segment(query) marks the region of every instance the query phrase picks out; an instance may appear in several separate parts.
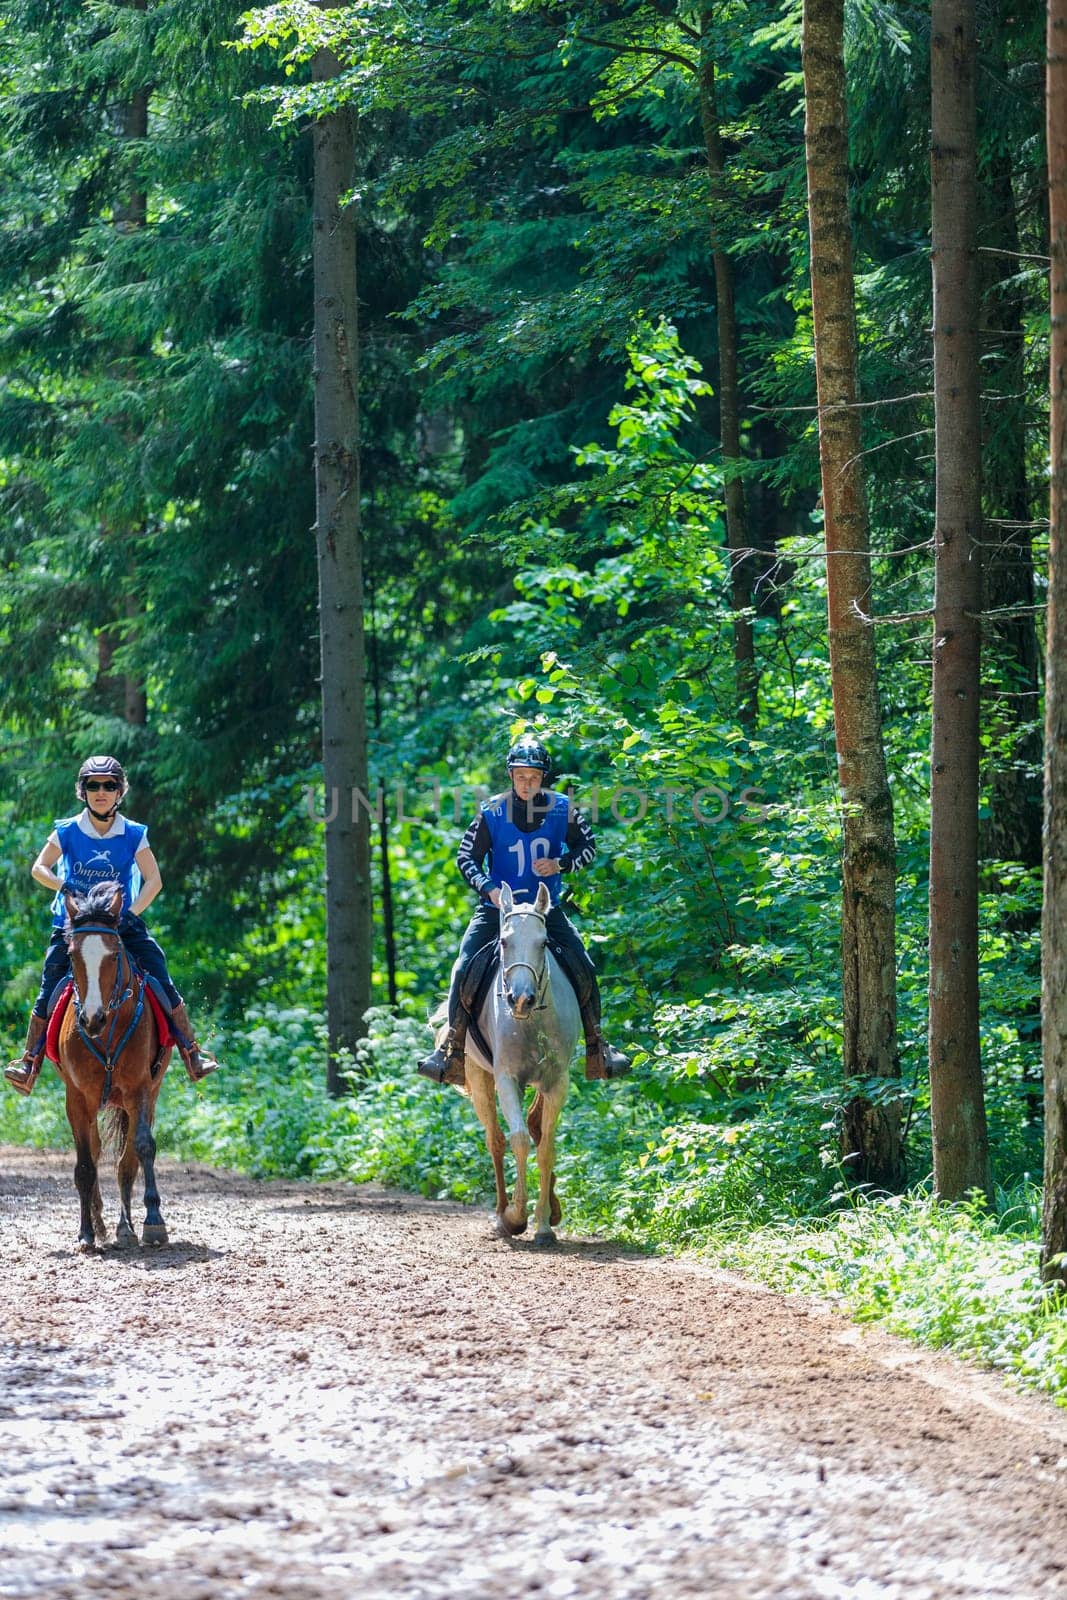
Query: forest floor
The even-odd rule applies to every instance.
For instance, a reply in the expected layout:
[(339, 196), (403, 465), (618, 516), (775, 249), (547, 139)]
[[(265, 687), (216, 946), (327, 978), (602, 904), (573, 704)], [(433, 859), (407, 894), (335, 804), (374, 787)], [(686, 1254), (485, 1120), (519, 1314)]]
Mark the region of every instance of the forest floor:
[(510, 1596), (743, 1600), (914, 1600), (1061, 1595), (1067, 1590), (1067, 1417), (1040, 1400), (1011, 1394), (994, 1378), (853, 1326), (832, 1310), (696, 1264), (644, 1257), (602, 1243), (568, 1240), (549, 1252), (492, 1238), (485, 1214), (370, 1187), (255, 1182), (202, 1168), (160, 1163), (161, 1188), (172, 1244), (156, 1251), (77, 1253), (73, 1157), (3, 1147), (0, 1169), (0, 1595), (195, 1600), (256, 1596), (500, 1600)]

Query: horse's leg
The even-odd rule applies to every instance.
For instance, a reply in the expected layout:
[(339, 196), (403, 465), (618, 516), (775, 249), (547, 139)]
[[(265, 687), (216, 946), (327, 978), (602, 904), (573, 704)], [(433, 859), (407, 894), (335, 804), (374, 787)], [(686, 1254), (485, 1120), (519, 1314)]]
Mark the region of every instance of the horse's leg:
[(554, 1160), (555, 1131), (559, 1113), (567, 1092), (567, 1082), (565, 1077), (563, 1083), (550, 1093), (544, 1095), (541, 1137), (536, 1148), (540, 1182), (538, 1199), (534, 1214), (535, 1230), (534, 1243), (540, 1245), (555, 1244), (553, 1225), (559, 1221), (562, 1213), (555, 1193)]
[(99, 1168), (101, 1149), (101, 1141), (97, 1117), (92, 1119), (90, 1125), (90, 1149), (96, 1173), (91, 1192), (90, 1206), (93, 1223), (95, 1241), (100, 1242), (107, 1240), (107, 1231), (101, 1194), (99, 1184)]
[(544, 1104), (544, 1096), (542, 1091), (538, 1089), (528, 1112), (526, 1120), (529, 1133), (535, 1145), (539, 1145), (542, 1135), (542, 1128)]
[(160, 1198), (155, 1177), (154, 1166), (156, 1143), (152, 1130), (155, 1095), (145, 1088), (138, 1099), (135, 1117), (134, 1148), (144, 1173), (145, 1222), (142, 1232), (142, 1243), (148, 1245), (162, 1245), (168, 1242), (167, 1231), (160, 1208)]
[(504, 1073), (497, 1078), (497, 1092), (508, 1129), (509, 1139), (516, 1164), (516, 1182), (512, 1203), (504, 1210), (504, 1219), (511, 1233), (519, 1234), (525, 1231), (527, 1224), (527, 1196), (526, 1167), (532, 1141), (526, 1125), (521, 1093), (515, 1080)]
[[(539, 1089), (527, 1115), (527, 1126), (535, 1145), (540, 1145), (543, 1132), (544, 1100), (543, 1092)], [(556, 1195), (555, 1176), (553, 1169), (551, 1180), (550, 1222), (553, 1227), (561, 1221), (562, 1211)]]
[(472, 1102), (483, 1126), (487, 1147), (493, 1162), (496, 1187), (495, 1227), (497, 1232), (506, 1236), (509, 1232), (503, 1216), (508, 1200), (505, 1180), (503, 1156), (505, 1145), (504, 1137), (497, 1115), (494, 1076), (467, 1058), (467, 1082)]
[(133, 1182), (140, 1164), (134, 1142), (134, 1126), (128, 1114), (123, 1110), (116, 1125), (117, 1132), (122, 1141), (116, 1172), (119, 1194), (120, 1209), (116, 1232), (116, 1243), (125, 1248), (137, 1245), (137, 1236), (131, 1213)]
[(93, 1195), (97, 1179), (97, 1170), (93, 1152), (92, 1130), (95, 1124), (95, 1120), (82, 1094), (68, 1083), (66, 1093), (66, 1111), (74, 1139), (76, 1155), (74, 1177), (79, 1196), (81, 1213), (78, 1246), (83, 1253), (95, 1251), (95, 1232), (93, 1214)]

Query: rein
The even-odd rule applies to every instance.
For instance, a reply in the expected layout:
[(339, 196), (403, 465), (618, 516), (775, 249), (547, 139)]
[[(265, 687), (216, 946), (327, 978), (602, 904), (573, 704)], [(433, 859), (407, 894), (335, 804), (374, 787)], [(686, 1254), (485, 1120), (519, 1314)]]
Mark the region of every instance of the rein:
[[(77, 1026), (81, 1040), (105, 1070), (105, 1081), (101, 1099), (101, 1107), (108, 1103), (111, 1091), (113, 1070), (136, 1029), (144, 1010), (145, 980), (136, 971), (115, 928), (107, 925), (87, 924), (72, 930), (72, 939), (86, 933), (108, 934), (119, 939), (118, 962), (115, 984), (104, 1011), (112, 1018), (103, 1054), (85, 1028), (82, 1015), (83, 1001), (75, 982), (73, 986)], [(114, 1043), (122, 1006), (134, 996), (135, 988), (137, 997), (132, 1019), (118, 1043)]]
[[(532, 973), (535, 984), (535, 997), (534, 1010), (545, 1010), (549, 976), (546, 946), (540, 969), (535, 968), (531, 963), (519, 960), (506, 965), (503, 958), (503, 948), (501, 943), (500, 977), (499, 992), (507, 1004), (506, 987), (509, 973), (521, 967)], [(525, 917), (535, 917), (547, 928), (546, 917), (531, 908), (520, 913)], [(501, 940), (507, 919), (516, 913), (510, 912), (501, 920)]]

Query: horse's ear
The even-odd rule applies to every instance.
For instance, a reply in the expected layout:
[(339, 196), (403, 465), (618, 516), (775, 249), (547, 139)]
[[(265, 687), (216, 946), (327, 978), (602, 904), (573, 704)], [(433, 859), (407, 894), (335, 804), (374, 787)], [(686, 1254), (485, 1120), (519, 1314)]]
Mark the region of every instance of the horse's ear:
[(500, 909), (506, 913), (510, 913), (513, 909), (514, 902), (512, 891), (510, 885), (505, 882), (501, 887), (500, 893), (501, 897), (500, 902)]
[(534, 904), (534, 910), (543, 915), (546, 913), (551, 903), (550, 894), (546, 885), (543, 882), (538, 889)]
[(70, 890), (63, 890), (63, 900), (69, 922), (73, 924), (80, 908), (78, 899)]
[(108, 917), (118, 923), (122, 907), (123, 891), (121, 886), (117, 886), (109, 904), (108, 911)]

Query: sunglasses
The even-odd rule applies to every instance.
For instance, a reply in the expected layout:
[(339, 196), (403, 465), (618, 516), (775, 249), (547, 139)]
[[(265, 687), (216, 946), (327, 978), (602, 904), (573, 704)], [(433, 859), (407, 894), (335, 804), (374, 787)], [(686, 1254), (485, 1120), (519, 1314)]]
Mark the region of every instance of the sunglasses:
[(95, 792), (118, 793), (120, 786), (115, 780), (86, 780), (84, 786), (86, 792)]

